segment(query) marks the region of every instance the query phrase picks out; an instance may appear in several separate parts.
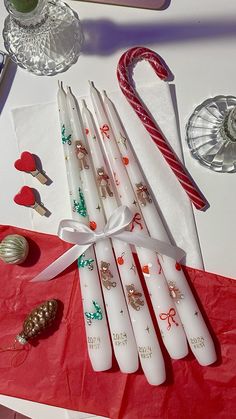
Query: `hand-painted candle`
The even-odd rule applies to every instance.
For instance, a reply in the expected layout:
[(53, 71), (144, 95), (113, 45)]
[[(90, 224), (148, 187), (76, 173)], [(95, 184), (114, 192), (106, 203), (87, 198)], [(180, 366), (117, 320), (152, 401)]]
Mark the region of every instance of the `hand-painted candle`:
[[(169, 293), (168, 285), (163, 272), (159, 272), (159, 267), (156, 253), (147, 249), (136, 247), (136, 249), (150, 295), (152, 303), (164, 343), (171, 357), (177, 359), (187, 356), (188, 350), (185, 334), (177, 312), (175, 312), (174, 318), (175, 322), (172, 322), (170, 329), (167, 320), (162, 319), (161, 314), (170, 312), (174, 305), (173, 301)], [(105, 112), (104, 107), (99, 94), (91, 83), (90, 91), (91, 97), (98, 122), (100, 128), (105, 125), (109, 127), (109, 139), (101, 134), (102, 142), (109, 164), (111, 171), (116, 174), (117, 181), (116, 186), (119, 196), (120, 202), (124, 205), (128, 206), (133, 213), (133, 222), (131, 225), (131, 231), (137, 231), (141, 234), (148, 235), (147, 229), (141, 214), (140, 208), (129, 179), (111, 128), (110, 122)]]
[[(196, 358), (201, 365), (208, 365), (216, 361), (216, 355), (213, 342), (200, 311), (182, 270), (180, 265), (175, 263), (172, 259), (166, 256), (160, 256), (160, 266), (163, 271), (168, 282), (171, 296), (176, 304), (176, 308), (178, 312), (186, 334), (190, 346)], [(136, 194), (136, 199), (140, 204), (141, 211), (151, 236), (160, 240), (170, 243), (169, 237), (153, 200), (138, 163), (138, 160), (133, 151), (126, 133), (112, 102), (105, 93), (104, 98), (104, 105), (112, 127), (121, 155), (123, 162), (128, 160), (128, 164), (124, 163), (131, 182)], [(195, 341), (201, 336), (204, 345), (197, 345)]]
[[(165, 379), (165, 370), (163, 358), (150, 314), (139, 276), (130, 246), (126, 243), (116, 240), (112, 240), (112, 242), (121, 279), (128, 306), (136, 341), (138, 348), (140, 360), (144, 373), (149, 383), (153, 385), (161, 384)], [(92, 157), (94, 172), (96, 176), (99, 169), (103, 168), (104, 173), (107, 173), (107, 168), (101, 152), (100, 146), (97, 140), (97, 135), (92, 116), (86, 106), (85, 102), (83, 102), (82, 114), (85, 127), (86, 127), (86, 145), (88, 150)], [(98, 219), (104, 209), (106, 218), (109, 218), (117, 208), (118, 204), (115, 195), (115, 190), (112, 183), (109, 182), (109, 189), (112, 193), (101, 199), (102, 194), (100, 190), (100, 196), (96, 194), (97, 205), (92, 207), (93, 213), (93, 218), (101, 225), (105, 224), (103, 219), (101, 224)], [(123, 308), (120, 308), (120, 315), (123, 316)], [(93, 192), (92, 196), (95, 196)]]
[[(84, 313), (88, 313), (94, 312), (94, 302), (99, 306), (102, 314), (100, 318), (94, 318), (89, 321), (88, 317), (84, 314), (88, 352), (92, 366), (95, 371), (102, 371), (111, 368), (112, 362), (112, 351), (107, 322), (99, 280), (96, 261), (89, 265), (94, 268), (90, 270), (88, 266), (79, 266), (80, 283), (83, 306)], [(71, 144), (71, 130), (66, 102), (66, 95), (61, 84), (58, 91), (58, 103), (60, 123), (62, 135), (63, 151), (64, 151), (68, 182), (70, 190), (71, 203), (73, 218), (88, 224), (88, 219), (86, 215), (86, 211), (85, 202), (81, 190), (80, 178), (78, 174), (76, 157)], [(91, 260), (95, 261), (94, 249), (90, 247), (84, 256), (85, 260)], [(78, 206), (78, 210), (75, 211), (75, 202)]]
[[(138, 353), (132, 327), (121, 284), (113, 251), (110, 240), (108, 239), (96, 243), (95, 248), (95, 254), (98, 265), (107, 314), (115, 356), (119, 366), (122, 372), (127, 373), (135, 372), (138, 368)], [(84, 136), (76, 101), (72, 94), (70, 89), (68, 89), (67, 96), (67, 100), (68, 112), (72, 129), (72, 147), (77, 158), (77, 172), (79, 173), (82, 183), (82, 190), (84, 194), (90, 223), (95, 226), (98, 231), (105, 227), (105, 218), (93, 174), (92, 166), (88, 152), (85, 146)]]

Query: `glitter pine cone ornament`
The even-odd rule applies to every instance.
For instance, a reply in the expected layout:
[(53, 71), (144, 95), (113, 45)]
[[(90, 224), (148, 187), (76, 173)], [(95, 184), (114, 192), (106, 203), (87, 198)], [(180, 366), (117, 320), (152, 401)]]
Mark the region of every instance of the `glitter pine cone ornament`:
[(44, 329), (48, 328), (52, 324), (56, 317), (58, 306), (57, 300), (53, 299), (44, 302), (31, 311), (31, 312), (27, 317), (24, 322), (23, 326), (23, 330), (16, 336), (16, 341), (23, 345), (25, 345), (29, 340), (34, 338), (38, 335), (41, 334)]

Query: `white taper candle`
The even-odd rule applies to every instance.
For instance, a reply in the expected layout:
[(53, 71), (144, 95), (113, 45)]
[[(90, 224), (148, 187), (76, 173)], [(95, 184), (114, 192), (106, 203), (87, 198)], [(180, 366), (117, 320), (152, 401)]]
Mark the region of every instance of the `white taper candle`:
[[(95, 371), (102, 371), (111, 368), (112, 364), (112, 351), (107, 322), (97, 268), (93, 247), (90, 247), (83, 256), (84, 266), (79, 273), (84, 316), (88, 350), (89, 356), (92, 366)], [(72, 136), (66, 102), (66, 94), (60, 84), (57, 96), (59, 115), (62, 137), (62, 141), (69, 187), (72, 212), (74, 219), (84, 223), (88, 223), (87, 213), (80, 183), (80, 179), (78, 175), (77, 162), (72, 149), (71, 134)], [(92, 320), (93, 312), (95, 316)]]
[[(137, 348), (131, 323), (116, 263), (110, 239), (101, 241), (98, 241), (95, 246), (95, 253), (99, 269), (103, 293), (115, 356), (121, 371), (125, 373), (131, 373), (136, 371), (139, 365)], [(67, 102), (68, 112), (72, 129), (72, 148), (77, 160), (77, 170), (82, 182), (82, 190), (84, 194), (91, 228), (100, 231), (105, 227), (105, 219), (96, 184), (94, 179), (92, 165), (85, 143), (84, 129), (82, 127), (78, 105), (70, 89), (68, 89), (67, 96)]]
[[(163, 358), (155, 331), (146, 300), (130, 246), (123, 242), (116, 240), (112, 240), (118, 266), (128, 306), (138, 348), (141, 365), (148, 382), (153, 385), (161, 384), (165, 379), (165, 370)], [(93, 118), (84, 101), (83, 100), (82, 115), (86, 131), (86, 143), (92, 157), (94, 170), (94, 174), (102, 167), (107, 174), (106, 165), (98, 142), (96, 130), (94, 124)], [(107, 219), (111, 215), (118, 206), (114, 191), (113, 182), (109, 186), (111, 191), (113, 192), (113, 196), (106, 196), (99, 205), (104, 209)]]
[[(136, 247), (137, 252), (145, 278), (158, 324), (162, 335), (163, 341), (171, 357), (175, 359), (181, 358), (187, 355), (188, 349), (185, 334), (179, 317), (169, 292), (169, 288), (164, 275), (160, 268), (156, 253), (147, 249)], [(104, 149), (114, 178), (121, 203), (129, 207), (133, 214), (133, 222), (131, 226), (131, 231), (137, 231), (141, 234), (148, 235), (145, 223), (141, 215), (139, 204), (136, 198), (125, 168), (126, 161), (122, 160), (107, 116), (105, 112), (103, 103), (98, 92), (91, 82), (90, 91), (92, 101), (102, 137), (102, 144)]]
[[(183, 272), (180, 265), (167, 256), (160, 257), (160, 263), (168, 283), (171, 294), (175, 302), (177, 310), (180, 316), (190, 347), (196, 358), (201, 365), (209, 365), (216, 361), (216, 354), (213, 341), (194, 297)], [(105, 108), (123, 160), (126, 159), (128, 163), (126, 169), (133, 187), (136, 193), (136, 199), (141, 201), (141, 211), (151, 236), (160, 240), (170, 243), (168, 235), (153, 199), (147, 199), (150, 197), (147, 185), (128, 137), (125, 131), (113, 104), (104, 91), (104, 102)], [(143, 192), (140, 191), (142, 187)]]

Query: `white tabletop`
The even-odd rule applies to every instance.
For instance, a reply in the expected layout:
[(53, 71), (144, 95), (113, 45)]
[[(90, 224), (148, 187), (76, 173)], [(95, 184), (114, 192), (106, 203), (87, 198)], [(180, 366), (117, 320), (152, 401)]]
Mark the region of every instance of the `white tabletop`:
[[(236, 264), (234, 240), (236, 233), (235, 213), (236, 209), (236, 174), (218, 174), (202, 167), (191, 157), (185, 143), (185, 125), (193, 109), (206, 98), (220, 94), (227, 95), (236, 95), (236, 88), (234, 87), (236, 46), (236, 4), (234, 0), (223, 1), (219, 0), (184, 0), (178, 1), (172, 0), (166, 10), (154, 11), (68, 1), (70, 5), (78, 12), (83, 24), (85, 33), (89, 34), (89, 45), (87, 37), (86, 51), (72, 68), (61, 75), (61, 79), (76, 87), (80, 95), (87, 94), (87, 80), (92, 79), (109, 90), (117, 88), (116, 65), (122, 52), (134, 45), (144, 45), (156, 50), (163, 58), (173, 73), (176, 93), (182, 140), (186, 164), (193, 177), (210, 203), (210, 208), (205, 212), (195, 211), (196, 222), (205, 266), (206, 270), (236, 278)], [(17, 209), (11, 198), (21, 186), (21, 180), (11, 164), (19, 156), (13, 132), (10, 110), (14, 107), (51, 101), (55, 99), (55, 81), (48, 77), (40, 78), (29, 74), (21, 69), (17, 69), (14, 81), (0, 118), (0, 128), (2, 147), (0, 155), (0, 188), (1, 192), (0, 223), (16, 225)], [(39, 414), (38, 404), (15, 400), (16, 409), (34, 418), (58, 418), (69, 416), (61, 416), (52, 409), (47, 415), (45, 411)], [(4, 19), (6, 15), (2, 1), (0, 7), (0, 26), (2, 29)], [(0, 396), (0, 403), (14, 406), (13, 399)], [(0, 38), (0, 49), (3, 49), (3, 42)], [(28, 214), (26, 209), (24, 216)]]

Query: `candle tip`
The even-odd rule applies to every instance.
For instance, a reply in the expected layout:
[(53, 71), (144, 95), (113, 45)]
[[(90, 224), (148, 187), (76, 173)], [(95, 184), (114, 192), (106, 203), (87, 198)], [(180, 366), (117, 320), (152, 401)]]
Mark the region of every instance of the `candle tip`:
[(94, 84), (94, 82), (89, 80), (90, 87), (95, 87)]
[(67, 86), (67, 92), (68, 94), (72, 94), (72, 91), (70, 86)]
[(85, 99), (82, 99), (81, 102), (83, 107), (87, 108), (87, 105)]
[(104, 98), (107, 98), (107, 94), (105, 90), (102, 90), (102, 94)]
[(63, 89), (63, 82), (59, 80), (58, 81), (58, 85), (59, 89)]

